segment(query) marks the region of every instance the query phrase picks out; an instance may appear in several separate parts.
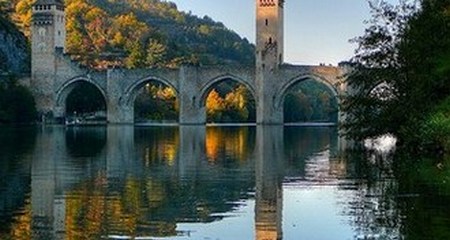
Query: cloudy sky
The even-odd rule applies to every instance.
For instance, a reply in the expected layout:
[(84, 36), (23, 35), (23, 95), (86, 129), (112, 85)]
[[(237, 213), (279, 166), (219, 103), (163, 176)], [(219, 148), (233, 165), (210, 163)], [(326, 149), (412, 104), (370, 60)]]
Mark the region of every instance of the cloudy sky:
[[(285, 0), (285, 61), (290, 63), (303, 64), (315, 64), (323, 63), (336, 65), (338, 62), (349, 59), (352, 55), (356, 46), (349, 43), (349, 39), (362, 35), (365, 28), (364, 21), (370, 18), (370, 15), (367, 0)], [(201, 17), (207, 15), (218, 21), (222, 22), (229, 28), (253, 42), (255, 38), (255, 0), (170, 0), (176, 3), (179, 9), (183, 11), (191, 11), (192, 13)], [(390, 2), (398, 2), (395, 0), (387, 0)]]

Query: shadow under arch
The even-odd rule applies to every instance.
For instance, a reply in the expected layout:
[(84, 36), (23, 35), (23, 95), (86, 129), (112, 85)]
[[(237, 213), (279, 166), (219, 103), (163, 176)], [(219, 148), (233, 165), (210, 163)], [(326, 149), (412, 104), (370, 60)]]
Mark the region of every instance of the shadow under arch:
[(214, 86), (226, 81), (231, 81), (236, 82), (244, 86), (250, 93), (255, 101), (256, 103), (257, 101), (257, 97), (255, 88), (247, 81), (241, 78), (231, 74), (226, 74), (215, 77), (202, 86), (200, 92), (199, 107), (203, 107), (206, 106), (206, 100), (209, 94), (213, 88)]
[(107, 100), (106, 93), (104, 89), (94, 81), (88, 77), (84, 76), (78, 76), (66, 82), (61, 86), (59, 88), (56, 92), (56, 107), (58, 110), (60, 116), (56, 116), (59, 117), (64, 117), (65, 114), (66, 116), (67, 102), (68, 96), (72, 93), (74, 89), (83, 84), (88, 84), (94, 87), (100, 94), (101, 95), (104, 102), (105, 110), (107, 110), (107, 103), (106, 105)]
[[(278, 91), (274, 97), (274, 107), (283, 113), (283, 118), (285, 123), (316, 122), (338, 123), (340, 120), (340, 111), (341, 93), (336, 86), (325, 78), (312, 74), (303, 74), (286, 81)], [(308, 109), (310, 109), (312, 115), (300, 117), (300, 115), (292, 115), (291, 112), (297, 112), (296, 108), (302, 106), (306, 109), (298, 111), (302, 113)], [(326, 93), (329, 97), (328, 100), (321, 99), (322, 93)], [(291, 98), (290, 105), (286, 105), (286, 102), (291, 94), (295, 98)], [(298, 93), (303, 92), (302, 97), (297, 96), (295, 88), (299, 90)], [(301, 101), (292, 105), (292, 99), (299, 99), (293, 101)], [(305, 96), (307, 100), (300, 100), (304, 98)], [(287, 116), (286, 114), (291, 114)]]
[(98, 156), (105, 150), (107, 139), (107, 134), (106, 127), (72, 127), (66, 129), (65, 134), (66, 146), (68, 155), (72, 157), (77, 158), (83, 157), (85, 158), (90, 157), (94, 157)]
[(337, 101), (339, 106), (340, 99), (339, 98), (340, 94), (337, 88), (333, 86), (334, 85), (325, 79), (319, 76), (310, 74), (306, 74), (308, 75), (301, 75), (293, 78), (286, 82), (280, 89), (275, 96), (275, 107), (278, 108), (282, 107), (286, 96), (289, 90), (297, 84), (307, 80), (312, 80), (316, 82), (320, 83), (327, 87), (333, 94), (333, 95)]

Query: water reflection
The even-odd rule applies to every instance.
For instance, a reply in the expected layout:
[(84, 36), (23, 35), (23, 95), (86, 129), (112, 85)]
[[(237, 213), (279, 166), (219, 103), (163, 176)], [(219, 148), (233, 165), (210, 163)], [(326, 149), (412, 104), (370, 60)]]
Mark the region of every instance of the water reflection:
[[(447, 203), (450, 199), (446, 185), (417, 185), (418, 181), (402, 172), (392, 171), (392, 166), (384, 166), (367, 154), (342, 154), (335, 129), (322, 128), (244, 127), (202, 127), (190, 126), (159, 128), (135, 128), (127, 126), (109, 126), (101, 128), (77, 128), (49, 127), (36, 130), (0, 130), (1, 154), (0, 211), (3, 225), (0, 229), (0, 239), (106, 239), (144, 237), (178, 239), (371, 239), (445, 239), (449, 235)], [(28, 134), (27, 141), (15, 141), (16, 134), (22, 134)], [(438, 178), (440, 174), (429, 174)]]
[(256, 240), (273, 240), (282, 239), (282, 207), (283, 203), (282, 196), (283, 164), (283, 152), (284, 148), (283, 135), (283, 127), (279, 126), (269, 126), (267, 127), (257, 126), (257, 147), (255, 156), (256, 166), (256, 189), (255, 218)]
[(206, 137), (207, 141), (205, 142), (206, 150), (206, 156), (209, 162), (214, 163), (218, 161), (224, 160), (228, 156), (241, 162), (243, 162), (249, 158), (252, 153), (254, 148), (255, 138), (255, 133), (254, 128), (250, 128), (246, 127), (245, 128), (235, 127), (212, 127), (207, 128)]
[[(219, 131), (202, 127), (189, 127), (157, 129), (134, 129), (130, 127), (111, 127), (105, 128), (71, 128), (67, 129), (49, 128), (41, 134), (34, 151), (31, 172), (31, 234), (34, 239), (71, 239), (84, 238), (93, 239), (109, 236), (174, 236), (186, 234), (176, 230), (176, 223), (181, 222), (212, 222), (225, 218), (219, 213), (225, 213), (238, 206), (238, 199), (248, 199), (254, 182), (252, 178), (253, 172), (252, 164), (245, 162), (250, 160), (252, 149), (244, 147), (243, 138), (248, 138), (248, 130)], [(217, 156), (221, 156), (226, 160), (212, 159), (204, 149), (209, 147), (206, 138), (225, 140), (229, 144), (240, 143), (242, 147), (227, 147), (209, 151)]]
[[(31, 168), (30, 152), (32, 152), (35, 143), (37, 131), (33, 128), (22, 127), (6, 128), (0, 127), (0, 239), (10, 239), (10, 235), (15, 236), (21, 236), (30, 238), (29, 229), (31, 219), (30, 214), (30, 206), (28, 194), (30, 190), (30, 177), (29, 173)], [(28, 136), (25, 138), (22, 136)]]

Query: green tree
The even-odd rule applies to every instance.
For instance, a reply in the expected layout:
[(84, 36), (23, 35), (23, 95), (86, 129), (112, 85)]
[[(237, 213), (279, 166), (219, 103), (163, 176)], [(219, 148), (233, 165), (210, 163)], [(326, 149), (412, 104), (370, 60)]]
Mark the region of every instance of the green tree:
[(146, 85), (141, 91), (136, 98), (134, 108), (137, 121), (158, 120), (167, 120), (178, 121), (178, 114), (179, 110), (178, 106), (178, 102), (175, 90), (171, 87), (156, 83), (153, 82)]
[(378, 84), (383, 83), (394, 87), (399, 80), (404, 80), (401, 71), (398, 56), (398, 46), (408, 18), (410, 13), (406, 13), (396, 10), (402, 7), (395, 7), (384, 2), (379, 5), (375, 5), (375, 1), (369, 1), (373, 16), (369, 22), (371, 25), (366, 30), (364, 35), (355, 39), (354, 42), (358, 43), (359, 47), (356, 54), (351, 61), (352, 70), (347, 77), (350, 93), (344, 100), (343, 109), (347, 115), (343, 127), (352, 138), (361, 139), (372, 137), (388, 133), (394, 133), (395, 129), (392, 123), (389, 124), (388, 116), (390, 109), (395, 107), (399, 94), (392, 96), (391, 101), (383, 101), (378, 98), (376, 94), (370, 94)]
[(149, 66), (160, 66), (158, 67), (164, 66), (165, 60), (166, 50), (166, 46), (155, 39), (150, 39), (147, 48), (146, 64)]
[(34, 99), (30, 91), (25, 87), (18, 85), (16, 79), (12, 76), (8, 76), (7, 81), (0, 81), (0, 123), (5, 123), (9, 124), (14, 123), (30, 123), (36, 120), (37, 112), (36, 113), (35, 103)]
[(8, 13), (10, 9), (10, 4), (11, 4), (9, 0), (0, 0), (0, 16), (4, 17), (4, 18), (8, 17)]
[(400, 143), (408, 143), (412, 146), (423, 141), (419, 129), (434, 105), (444, 100), (450, 93), (450, 72), (443, 65), (449, 59), (450, 37), (450, 19), (449, 12), (450, 0), (421, 0), (419, 10), (414, 3), (403, 2), (399, 5), (394, 6), (383, 1), (378, 5), (373, 4), (377, 1), (371, 1), (373, 19), (369, 21), (371, 25), (363, 36), (355, 39), (359, 46), (356, 56), (352, 59), (351, 64), (352, 69), (347, 78), (351, 93), (344, 100), (343, 110), (348, 114), (343, 128), (350, 137), (357, 139), (362, 139), (390, 133), (398, 137)]
[(229, 121), (235, 121), (244, 122), (248, 121), (250, 113), (247, 107), (249, 105), (248, 90), (242, 85), (238, 85), (238, 87), (234, 89), (229, 93), (225, 97), (224, 101), (225, 109), (225, 113)]
[(127, 47), (128, 51), (129, 51), (128, 56), (125, 60), (125, 66), (128, 68), (139, 68), (144, 66), (145, 61), (145, 57), (144, 52), (142, 46), (139, 42), (133, 42), (129, 44), (128, 43), (129, 47)]
[(316, 121), (327, 122), (337, 122), (337, 99), (331, 90), (323, 84), (311, 79), (303, 81), (290, 89), (287, 94), (284, 101), (284, 114), (285, 122), (312, 122)]

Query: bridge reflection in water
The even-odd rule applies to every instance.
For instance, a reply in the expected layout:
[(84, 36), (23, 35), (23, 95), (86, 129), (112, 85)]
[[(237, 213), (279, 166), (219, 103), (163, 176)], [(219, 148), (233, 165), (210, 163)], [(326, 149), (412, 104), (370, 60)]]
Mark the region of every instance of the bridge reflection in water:
[(261, 126), (257, 128), (257, 144), (255, 157), (256, 165), (256, 194), (255, 215), (256, 239), (261, 240), (273, 240), (282, 239), (282, 191), (283, 169), (283, 153), (284, 149), (283, 132), (283, 128), (278, 126), (269, 126), (263, 127)]
[[(317, 173), (316, 169), (308, 170), (308, 165), (304, 160), (316, 153), (325, 151), (332, 155), (337, 154), (338, 142), (336, 133), (330, 129), (308, 129), (290, 128), (284, 129), (280, 126), (250, 127), (215, 127), (189, 126), (158, 128), (134, 128), (130, 126), (110, 126), (103, 128), (44, 128), (38, 135), (38, 140), (33, 153), (31, 172), (31, 234), (34, 239), (59, 239), (115, 237), (122, 236), (182, 237), (192, 234), (189, 229), (179, 229), (180, 223), (210, 223), (225, 219), (232, 212), (255, 197), (254, 222), (255, 233), (248, 233), (256, 239), (282, 239), (283, 179), (291, 175), (305, 179)], [(326, 169), (340, 169), (329, 165), (331, 160), (326, 162)], [(316, 134), (314, 138), (304, 139), (309, 133)], [(296, 132), (285, 137), (283, 131)], [(303, 159), (302, 163), (292, 159)]]

